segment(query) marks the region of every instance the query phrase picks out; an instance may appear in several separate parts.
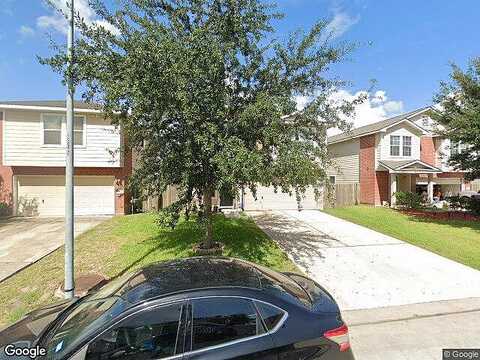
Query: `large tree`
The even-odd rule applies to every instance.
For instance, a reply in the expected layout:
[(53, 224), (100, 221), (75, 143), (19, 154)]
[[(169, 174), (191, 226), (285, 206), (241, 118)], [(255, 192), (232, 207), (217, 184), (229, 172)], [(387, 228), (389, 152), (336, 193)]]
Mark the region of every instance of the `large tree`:
[[(332, 45), (325, 21), (319, 21), (307, 32), (297, 31), (284, 41), (276, 40), (272, 23), (282, 18), (273, 5), (260, 0), (123, 0), (117, 9), (109, 9), (99, 0), (90, 0), (90, 5), (103, 22), (88, 24), (77, 18), (80, 35), (76, 43), (74, 72), (77, 84), (83, 84), (85, 99), (101, 104), (107, 116), (123, 127), (128, 137), (128, 144), (138, 152), (139, 158), (131, 183), (138, 185), (146, 195), (160, 194), (173, 184), (179, 190), (179, 200), (169, 208), (176, 213), (186, 209), (197, 199), (204, 204), (200, 209), (206, 221), (206, 247), (212, 246), (212, 231), (211, 198), (215, 191), (235, 196), (241, 188), (249, 188), (255, 193), (257, 184), (273, 186), (284, 192), (296, 193), (298, 199), (308, 186), (320, 187), (324, 182), (328, 160), (326, 144), (326, 129), (333, 127), (346, 127), (345, 117), (353, 111), (355, 102), (332, 103), (330, 95), (337, 88), (346, 84), (329, 72), (331, 65), (341, 61), (352, 49), (347, 44)], [(55, 56), (41, 60), (61, 73), (66, 74), (66, 54), (63, 46), (57, 46)], [(305, 105), (300, 111), (296, 108), (298, 96), (304, 99)], [(110, 30), (98, 25), (107, 22)]]
[(460, 144), (461, 151), (455, 153), (450, 157), (449, 162), (455, 169), (466, 171), (466, 178), (472, 180), (480, 177), (480, 58), (473, 59), (469, 66), (465, 71), (455, 65), (452, 65), (452, 72), (450, 76), (450, 81), (441, 83), (440, 90), (435, 99), (439, 104), (439, 111), (434, 113), (435, 119), (440, 123), (441, 127), (440, 131), (443, 135), (451, 140), (452, 144)]

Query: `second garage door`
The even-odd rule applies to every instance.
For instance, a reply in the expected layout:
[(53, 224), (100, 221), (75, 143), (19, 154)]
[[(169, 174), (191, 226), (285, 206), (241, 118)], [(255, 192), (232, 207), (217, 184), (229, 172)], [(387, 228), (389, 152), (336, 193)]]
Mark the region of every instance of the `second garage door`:
[[(295, 193), (290, 196), (288, 193), (282, 193), (279, 189), (276, 194), (273, 187), (263, 187), (259, 186), (257, 190), (257, 201), (249, 191), (246, 191), (244, 199), (244, 210), (281, 210), (298, 209)], [(314, 188), (309, 188), (301, 202), (302, 209), (323, 209), (321, 198), (318, 202), (315, 198)]]
[[(42, 216), (63, 216), (65, 208), (65, 176), (18, 176), (18, 208), (20, 213), (26, 205), (34, 209), (34, 214)], [(111, 215), (115, 214), (115, 201), (114, 180), (114, 176), (79, 176), (75, 178), (75, 215)]]

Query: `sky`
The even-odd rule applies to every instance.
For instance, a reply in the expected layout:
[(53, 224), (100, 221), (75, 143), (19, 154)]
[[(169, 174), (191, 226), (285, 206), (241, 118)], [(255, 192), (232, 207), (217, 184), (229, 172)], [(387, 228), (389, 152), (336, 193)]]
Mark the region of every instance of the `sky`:
[[(478, 15), (480, 11), (480, 0), (441, 1), (432, 0), (277, 0), (278, 10), (285, 14), (284, 19), (275, 22), (276, 37), (281, 39), (297, 29), (307, 29), (319, 19), (329, 20), (328, 29), (336, 42), (348, 42), (357, 44), (357, 48), (345, 62), (334, 66), (331, 70), (332, 75), (351, 82), (351, 86), (338, 90), (334, 97), (341, 99), (353, 98), (358, 92), (371, 89), (371, 97), (357, 108), (354, 123), (356, 127), (432, 104), (432, 97), (438, 91), (440, 80), (448, 80), (451, 61), (464, 68), (472, 57), (480, 56), (480, 31), (478, 27)], [(50, 40), (65, 41), (66, 25), (64, 19), (41, 0), (0, 0), (0, 46), (0, 100), (37, 100), (60, 99), (65, 98), (65, 89), (58, 76), (47, 67), (39, 64), (37, 57), (51, 55)], [(90, 22), (100, 22), (88, 6), (88, 0), (76, 0), (78, 10)], [(66, 0), (53, 0), (61, 4)], [(376, 83), (372, 89), (372, 79)]]

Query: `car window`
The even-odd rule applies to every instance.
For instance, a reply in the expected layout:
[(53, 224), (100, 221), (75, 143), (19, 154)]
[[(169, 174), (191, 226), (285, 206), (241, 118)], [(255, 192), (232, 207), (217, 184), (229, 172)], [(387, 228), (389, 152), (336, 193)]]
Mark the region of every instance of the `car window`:
[(79, 345), (97, 332), (99, 328), (113, 320), (129, 306), (124, 300), (118, 297), (111, 297), (103, 299), (98, 299), (81, 302), (70, 311), (65, 318), (53, 330), (49, 338), (47, 349), (47, 358), (51, 360), (61, 359), (65, 355), (71, 352)]
[(192, 341), (192, 350), (197, 350), (257, 335), (263, 334), (265, 330), (255, 308), (250, 300), (238, 298), (208, 298), (206, 299), (198, 299), (193, 301), (193, 318)]
[(261, 275), (261, 284), (263, 289), (267, 292), (275, 296), (281, 297), (283, 299), (290, 302), (309, 307), (312, 306), (311, 299), (306, 291), (294, 281), (286, 275), (276, 272), (262, 266), (256, 265), (257, 268)]
[(258, 309), (266, 327), (269, 331), (274, 329), (280, 322), (284, 316), (285, 312), (279, 308), (260, 302), (255, 302)]
[(182, 349), (177, 349), (179, 345), (179, 328), (182, 304), (172, 304), (174, 305), (165, 306), (151, 310), (144, 311), (129, 317), (109, 330), (89, 345), (87, 351), (85, 360), (103, 360), (114, 359), (118, 360), (151, 359), (162, 359), (182, 352)]

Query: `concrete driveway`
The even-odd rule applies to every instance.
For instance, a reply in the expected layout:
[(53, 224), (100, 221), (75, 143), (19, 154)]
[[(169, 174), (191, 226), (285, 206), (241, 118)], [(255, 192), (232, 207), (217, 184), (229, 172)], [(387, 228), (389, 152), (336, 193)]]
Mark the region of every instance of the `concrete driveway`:
[(442, 359), (442, 348), (479, 348), (480, 323), (476, 320), (480, 318), (480, 272), (417, 247), (318, 211), (276, 211), (278, 212), (252, 214), (260, 227), (275, 240), (303, 270), (322, 284), (334, 295), (342, 310), (342, 314), (349, 327), (352, 346), (356, 360), (435, 360)]
[(292, 210), (253, 214), (257, 224), (285, 250), (298, 266), (324, 286), (334, 295), (343, 310), (365, 309), (446, 300), (480, 297), (480, 272), (476, 270), (404, 242), (318, 211), (304, 211), (300, 212)]
[[(0, 220), (0, 282), (25, 267), (47, 255), (64, 244), (64, 222), (63, 218), (43, 218), (13, 218), (6, 220)], [(109, 218), (104, 216), (100, 217), (77, 217), (75, 224), (75, 236), (95, 226)]]

